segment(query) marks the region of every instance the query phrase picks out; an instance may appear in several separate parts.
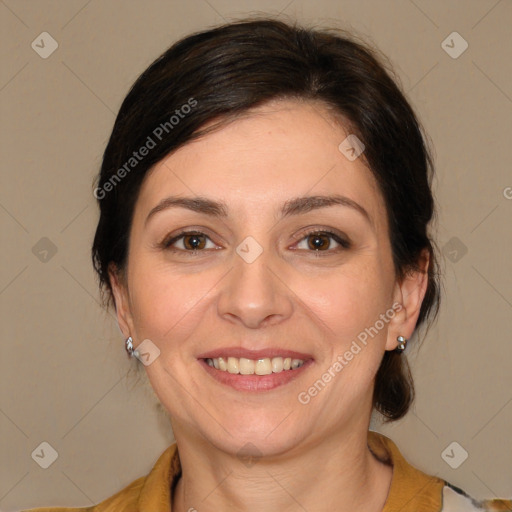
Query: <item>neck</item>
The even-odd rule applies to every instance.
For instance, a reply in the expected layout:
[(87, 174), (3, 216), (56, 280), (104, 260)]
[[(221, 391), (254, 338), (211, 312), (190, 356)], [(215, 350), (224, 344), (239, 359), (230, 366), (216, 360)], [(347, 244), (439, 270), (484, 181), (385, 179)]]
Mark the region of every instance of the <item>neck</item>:
[(364, 510), (368, 512), (382, 512), (392, 479), (392, 468), (377, 460), (367, 446), (367, 428), (331, 436), (290, 455), (275, 457), (265, 457), (244, 465), (237, 456), (216, 449), (206, 442), (191, 441), (186, 429), (181, 430), (178, 425), (172, 425), (178, 443), (182, 473), (173, 495), (172, 511), (177, 512), (199, 511), (204, 512), (227, 510), (242, 512), (274, 512), (295, 511), (322, 512), (334, 510), (341, 512)]

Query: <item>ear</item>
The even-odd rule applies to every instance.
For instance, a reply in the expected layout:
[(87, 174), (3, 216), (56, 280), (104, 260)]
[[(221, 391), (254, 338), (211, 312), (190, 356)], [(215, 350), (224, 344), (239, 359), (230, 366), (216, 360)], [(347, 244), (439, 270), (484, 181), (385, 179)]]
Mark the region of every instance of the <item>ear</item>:
[(114, 264), (109, 264), (109, 277), (114, 297), (117, 320), (119, 327), (125, 338), (135, 334), (129, 295), (126, 283), (124, 277)]
[(396, 349), (398, 344), (397, 337), (400, 336), (410, 339), (415, 329), (423, 300), (427, 289), (428, 281), (428, 270), (430, 259), (429, 251), (425, 248), (421, 254), (418, 263), (419, 270), (409, 271), (401, 282), (396, 282), (393, 295), (393, 309), (396, 313), (390, 321), (388, 325), (388, 333), (386, 345), (386, 350), (392, 350)]

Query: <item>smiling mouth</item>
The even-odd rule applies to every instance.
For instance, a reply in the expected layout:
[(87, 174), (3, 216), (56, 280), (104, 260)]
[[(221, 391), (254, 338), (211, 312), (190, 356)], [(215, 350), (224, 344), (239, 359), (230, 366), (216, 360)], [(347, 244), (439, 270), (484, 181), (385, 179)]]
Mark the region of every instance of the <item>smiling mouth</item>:
[(231, 357), (218, 357), (214, 358), (208, 358), (204, 359), (209, 366), (221, 371), (232, 374), (249, 375), (258, 375), (262, 376), (296, 370), (304, 365), (305, 360), (288, 357), (278, 357), (254, 359)]

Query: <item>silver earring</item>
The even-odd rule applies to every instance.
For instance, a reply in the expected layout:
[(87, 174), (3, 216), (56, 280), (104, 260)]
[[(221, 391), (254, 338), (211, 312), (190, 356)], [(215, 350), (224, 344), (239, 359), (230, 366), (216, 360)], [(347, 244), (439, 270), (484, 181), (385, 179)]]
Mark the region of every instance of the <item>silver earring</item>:
[(125, 347), (129, 357), (133, 357), (134, 348), (133, 347), (133, 340), (131, 336), (127, 338), (125, 342)]
[(399, 336), (397, 337), (398, 345), (396, 351), (400, 353), (403, 352), (406, 346), (408, 340), (406, 340), (403, 336)]

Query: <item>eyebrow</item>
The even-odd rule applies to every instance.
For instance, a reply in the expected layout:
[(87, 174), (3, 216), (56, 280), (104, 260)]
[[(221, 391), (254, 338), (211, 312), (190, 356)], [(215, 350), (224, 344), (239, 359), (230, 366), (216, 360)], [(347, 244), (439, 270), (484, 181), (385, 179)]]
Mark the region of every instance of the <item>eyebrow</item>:
[[(296, 197), (286, 201), (282, 206), (280, 211), (281, 217), (304, 214), (311, 211), (332, 206), (342, 206), (350, 208), (362, 215), (369, 224), (373, 227), (373, 221), (366, 209), (358, 203), (351, 199), (345, 196), (334, 194), (336, 195), (320, 195)], [(222, 218), (228, 217), (228, 208), (226, 203), (199, 196), (197, 197), (187, 197), (169, 196), (160, 201), (149, 213), (145, 221), (145, 225), (157, 213), (172, 208), (182, 208), (190, 210), (194, 212), (208, 215), (213, 217)]]

